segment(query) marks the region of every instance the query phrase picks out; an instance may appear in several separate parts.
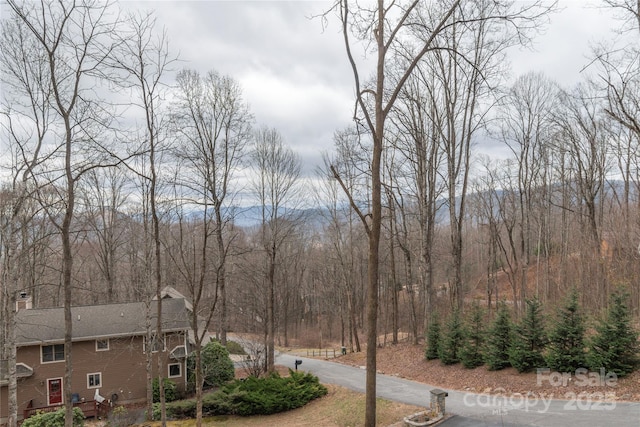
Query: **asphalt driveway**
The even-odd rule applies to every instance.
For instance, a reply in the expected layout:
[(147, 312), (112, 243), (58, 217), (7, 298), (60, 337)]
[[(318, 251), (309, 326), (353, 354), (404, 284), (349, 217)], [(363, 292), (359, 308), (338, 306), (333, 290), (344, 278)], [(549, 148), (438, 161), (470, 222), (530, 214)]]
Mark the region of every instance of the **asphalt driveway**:
[[(476, 394), (445, 389), (448, 393), (446, 400), (446, 412), (454, 415), (441, 425), (449, 427), (494, 426), (546, 426), (550, 427), (581, 426), (640, 427), (640, 402), (614, 402), (603, 401), (596, 394), (592, 400), (589, 395), (578, 396), (573, 400), (555, 400), (547, 399), (532, 392), (527, 395), (514, 394), (501, 396)], [(276, 359), (276, 363), (293, 368), (295, 359), (303, 360), (299, 368), (317, 375), (321, 382), (335, 384), (365, 393), (365, 370), (327, 361), (283, 354), (279, 354)], [(386, 399), (425, 407), (429, 406), (430, 391), (437, 387), (387, 375), (377, 374), (377, 396)]]

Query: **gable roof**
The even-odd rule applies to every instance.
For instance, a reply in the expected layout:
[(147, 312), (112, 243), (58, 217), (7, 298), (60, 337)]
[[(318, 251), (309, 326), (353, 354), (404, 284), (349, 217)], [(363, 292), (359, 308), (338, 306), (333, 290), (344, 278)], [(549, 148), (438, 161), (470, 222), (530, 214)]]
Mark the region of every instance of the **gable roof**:
[[(171, 286), (167, 285), (161, 291), (161, 298), (164, 299), (170, 298), (175, 299), (184, 299), (187, 310), (193, 311), (193, 307), (190, 301), (181, 293)], [(155, 294), (151, 300), (157, 300), (157, 296)]]
[[(127, 303), (72, 307), (72, 341), (79, 341), (95, 339), (104, 339), (112, 337), (137, 336), (146, 334), (146, 317), (147, 307), (145, 303)], [(16, 345), (22, 346), (56, 342), (62, 342), (64, 338), (64, 313), (63, 308), (48, 308), (46, 309), (26, 309), (18, 311), (16, 317)], [(170, 332), (188, 330), (190, 324), (185, 299), (162, 299), (163, 331)], [(151, 310), (151, 326), (155, 327), (157, 320), (157, 304), (153, 303), (149, 306)]]

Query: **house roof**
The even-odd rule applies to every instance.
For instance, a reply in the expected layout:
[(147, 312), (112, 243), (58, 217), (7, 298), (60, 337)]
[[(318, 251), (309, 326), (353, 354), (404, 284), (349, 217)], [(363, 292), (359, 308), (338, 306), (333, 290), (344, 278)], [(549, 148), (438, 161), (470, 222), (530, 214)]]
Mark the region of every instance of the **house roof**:
[[(193, 307), (190, 301), (181, 293), (171, 286), (168, 285), (161, 290), (161, 298), (164, 299), (170, 298), (175, 299), (184, 299), (187, 310), (192, 311)], [(157, 300), (157, 296), (153, 296), (152, 300)]]
[[(103, 338), (142, 335), (146, 333), (146, 317), (147, 307), (145, 303), (127, 303), (72, 307), (72, 341), (79, 341)], [(64, 341), (64, 313), (63, 308), (49, 308), (47, 309), (24, 309), (17, 312), (16, 342), (18, 346), (34, 345), (43, 343), (60, 342)], [(185, 299), (162, 299), (163, 330), (167, 332), (189, 330), (189, 319)], [(157, 319), (157, 304), (153, 303), (149, 306), (151, 310), (151, 327), (155, 326)]]
[[(33, 375), (33, 369), (29, 366), (23, 363), (16, 363), (16, 378), (24, 378)], [(8, 364), (8, 360), (0, 360), (0, 386), (4, 386), (8, 384), (9, 380)]]

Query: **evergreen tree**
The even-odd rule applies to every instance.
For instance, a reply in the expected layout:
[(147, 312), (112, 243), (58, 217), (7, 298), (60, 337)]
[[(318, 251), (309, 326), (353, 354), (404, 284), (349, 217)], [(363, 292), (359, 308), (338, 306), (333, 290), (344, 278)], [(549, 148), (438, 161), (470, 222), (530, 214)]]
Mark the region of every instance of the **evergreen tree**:
[(582, 368), (586, 366), (586, 358), (584, 336), (585, 330), (584, 321), (579, 308), (577, 292), (573, 291), (567, 300), (565, 304), (559, 311), (556, 319), (549, 336), (548, 352), (546, 358), (547, 366), (551, 369), (560, 372), (574, 372), (577, 368)]
[(526, 372), (537, 368), (546, 366), (543, 354), (547, 340), (545, 333), (540, 301), (537, 299), (526, 300), (526, 311), (525, 316), (519, 324), (514, 329), (513, 341), (509, 353), (509, 359), (512, 366), (516, 368), (519, 372)]
[(482, 349), (484, 344), (485, 326), (485, 315), (484, 310), (477, 303), (473, 305), (470, 315), (467, 320), (467, 324), (465, 328), (465, 336), (459, 356), (461, 362), (465, 368), (471, 369), (482, 365), (484, 361)]
[(440, 342), (440, 323), (437, 317), (433, 316), (429, 324), (429, 327), (427, 333), (427, 347), (425, 353), (426, 359), (429, 360), (437, 359), (438, 357)]
[(446, 328), (442, 337), (438, 350), (438, 355), (442, 363), (449, 365), (459, 362), (459, 353), (463, 339), (463, 327), (459, 311), (455, 309), (447, 321)]
[(634, 329), (629, 309), (626, 302), (629, 298), (628, 294), (620, 292), (612, 294), (606, 320), (602, 321), (596, 328), (596, 334), (590, 342), (588, 358), (589, 365), (592, 370), (598, 370), (602, 367), (609, 371), (615, 372), (617, 376), (622, 377), (632, 372), (640, 366), (640, 360), (638, 338), (638, 332)]
[(489, 370), (499, 370), (504, 368), (510, 366), (509, 357), (509, 350), (511, 343), (512, 325), (509, 310), (504, 302), (500, 302), (498, 309), (496, 318), (488, 332), (487, 343), (485, 351), (484, 358)]

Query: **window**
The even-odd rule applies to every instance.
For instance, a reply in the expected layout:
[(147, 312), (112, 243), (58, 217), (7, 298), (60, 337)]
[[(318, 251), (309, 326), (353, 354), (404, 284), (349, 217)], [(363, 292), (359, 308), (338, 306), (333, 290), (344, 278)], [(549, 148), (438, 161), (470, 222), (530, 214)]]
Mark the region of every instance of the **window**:
[(105, 351), (109, 350), (109, 341), (108, 339), (104, 339), (102, 340), (96, 340), (96, 351)]
[(58, 344), (54, 345), (47, 345), (41, 347), (41, 353), (42, 363), (46, 363), (64, 361), (65, 357), (64, 350), (64, 344)]
[(170, 378), (181, 377), (181, 366), (180, 362), (175, 364), (169, 364), (168, 367), (168, 377)]
[(146, 338), (145, 336), (144, 347), (144, 353), (145, 351), (146, 353), (148, 345), (150, 347), (152, 352), (165, 351), (166, 351), (166, 343), (165, 339), (159, 340), (158, 340), (156, 335), (154, 334), (153, 333), (151, 340), (151, 344), (150, 346), (147, 342)]
[(91, 389), (92, 388), (100, 388), (102, 384), (101, 383), (101, 373), (89, 373), (91, 374), (87, 374), (87, 388)]

